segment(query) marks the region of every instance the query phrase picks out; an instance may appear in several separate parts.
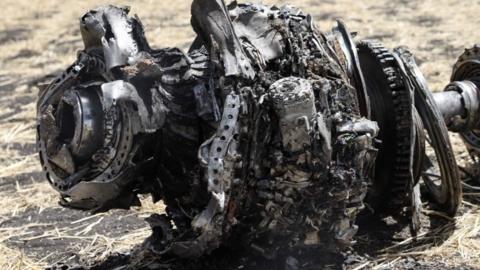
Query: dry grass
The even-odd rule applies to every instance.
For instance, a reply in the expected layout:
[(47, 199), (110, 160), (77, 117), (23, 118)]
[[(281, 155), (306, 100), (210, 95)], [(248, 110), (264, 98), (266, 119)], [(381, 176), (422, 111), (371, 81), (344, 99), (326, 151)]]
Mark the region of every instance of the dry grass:
[[(477, 206), (473, 206), (472, 209), (463, 215), (456, 218), (456, 225), (450, 224), (441, 227), (429, 235), (430, 239), (424, 239), (420, 238), (419, 241), (432, 240), (446, 240), (439, 245), (435, 245), (435, 241), (429, 241), (431, 244), (420, 248), (413, 248), (397, 254), (402, 256), (415, 255), (427, 256), (434, 258), (440, 258), (443, 260), (451, 259), (453, 255), (458, 256), (460, 261), (468, 261), (472, 266), (476, 266), (480, 265), (480, 258), (478, 252), (480, 249), (480, 243), (478, 240), (480, 229), (480, 210)], [(442, 235), (445, 231), (450, 230), (452, 226), (455, 226), (453, 234), (446, 239), (441, 239)]]
[[(480, 208), (476, 205), (464, 201), (464, 207), (467, 209), (465, 213), (452, 220), (455, 222), (449, 222), (430, 231), (422, 233), (415, 238), (409, 238), (399, 243), (385, 249), (379, 254), (379, 259), (372, 262), (377, 264), (377, 268), (387, 265), (400, 258), (407, 257), (420, 257), (424, 260), (436, 261), (453, 266), (465, 264), (471, 266), (480, 266), (480, 257), (479, 253), (480, 247), (479, 235), (480, 229)], [(451, 221), (450, 217), (442, 217)]]
[(16, 250), (11, 249), (4, 246), (0, 246), (0, 258), (3, 258), (0, 261), (0, 269), (9, 270), (20, 270), (24, 269), (37, 270), (44, 269), (46, 265), (40, 261), (34, 262), (25, 256), (23, 252)]
[[(16, 237), (20, 241), (30, 241), (42, 239), (45, 240), (74, 240), (80, 247), (75, 256), (80, 256), (87, 261), (101, 260), (106, 259), (109, 254), (116, 252), (125, 252), (131, 249), (135, 245), (139, 244), (151, 233), (147, 228), (143, 228), (130, 233), (127, 233), (120, 237), (109, 237), (98, 233), (90, 234), (95, 228), (99, 224), (103, 221), (104, 217), (101, 215), (97, 215), (84, 220), (79, 220), (71, 223), (69, 228), (59, 228), (52, 224), (38, 224), (32, 223), (24, 226), (16, 227), (6, 227), (0, 229), (0, 242)], [(30, 266), (44, 267), (52, 260), (47, 261), (48, 258), (63, 251), (54, 251), (33, 262), (24, 255), (21, 251), (10, 249), (4, 246), (0, 246), (0, 253), (3, 259), (0, 262), (1, 269), (26, 269), (19, 266)], [(50, 227), (37, 236), (38, 228), (45, 228)], [(66, 261), (70, 255), (66, 255), (66, 257), (61, 257), (57, 262)]]
[[(75, 51), (82, 49), (77, 22), (84, 11), (104, 3), (131, 5), (133, 13), (137, 13), (145, 24), (148, 38), (154, 47), (177, 46), (186, 49), (194, 34), (189, 26), (190, 1), (141, 0), (133, 2), (96, 0), (77, 1), (41, 0), (2, 0), (2, 18), (0, 25), (0, 193), (0, 224), (23, 213), (34, 206), (40, 215), (44, 209), (56, 209), (56, 193), (35, 172), (41, 171), (33, 149), (35, 138), (35, 107), (34, 100), (37, 89), (26, 84), (28, 80), (65, 69), (75, 58)], [(319, 0), (271, 0), (263, 2), (281, 4), (290, 3), (300, 7), (314, 16), (320, 29), (327, 30), (334, 26), (334, 18), (343, 18), (352, 31), (357, 31), (360, 37), (377, 37), (390, 47), (406, 44), (420, 58), (420, 66), (430, 82), (433, 89), (442, 89), (449, 79), (451, 66), (464, 48), (478, 42), (478, 33), (480, 1), (444, 0), (380, 0), (376, 1), (352, 0), (323, 1)], [(54, 238), (76, 238), (80, 253), (87, 258), (93, 256), (106, 256), (109, 252), (128, 249), (149, 235), (146, 228), (136, 230), (115, 238), (97, 234), (90, 234), (103, 220), (100, 214), (82, 222), (72, 223), (70, 228), (58, 228), (53, 224), (46, 224), (47, 228), (42, 235), (30, 234), (32, 227), (40, 225), (26, 221), (24, 227), (0, 229), (0, 269), (40, 269), (49, 258), (27, 258), (24, 251), (10, 248), (3, 244), (7, 240), (17, 236), (26, 241), (33, 237)], [(458, 217), (455, 232), (443, 242), (425, 241), (426, 245), (413, 247), (408, 240), (377, 260), (358, 266), (364, 268), (388, 269), (397, 259), (406, 256), (421, 256), (428, 259), (444, 261), (453, 266), (465, 263), (474, 266), (479, 265), (480, 239), (479, 206), (465, 204), (462, 215)], [(163, 205), (154, 205), (145, 199), (143, 208), (131, 210), (130, 214), (140, 216), (163, 211)], [(457, 136), (451, 137), (463, 164), (467, 156)], [(1, 41), (8, 31), (12, 32), (9, 39)], [(16, 85), (8, 91), (8, 82), (12, 82)], [(433, 237), (429, 234), (422, 237)]]

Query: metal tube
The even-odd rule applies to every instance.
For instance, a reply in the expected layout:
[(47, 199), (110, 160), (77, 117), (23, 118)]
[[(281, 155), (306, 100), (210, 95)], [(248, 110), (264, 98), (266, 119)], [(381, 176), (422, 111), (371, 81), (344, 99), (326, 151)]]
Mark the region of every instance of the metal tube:
[(480, 112), (479, 108), (480, 100), (480, 90), (474, 82), (470, 81), (456, 81), (447, 85), (444, 92), (434, 93), (433, 95), (437, 106), (442, 114), (449, 131), (456, 132), (463, 132), (474, 129), (478, 129), (480, 126), (479, 119), (480, 121)]
[(447, 126), (450, 127), (454, 121), (454, 119), (460, 116), (461, 118), (465, 113), (465, 108), (462, 102), (462, 95), (455, 91), (447, 91), (443, 92), (439, 92), (433, 93), (434, 100), (441, 112)]

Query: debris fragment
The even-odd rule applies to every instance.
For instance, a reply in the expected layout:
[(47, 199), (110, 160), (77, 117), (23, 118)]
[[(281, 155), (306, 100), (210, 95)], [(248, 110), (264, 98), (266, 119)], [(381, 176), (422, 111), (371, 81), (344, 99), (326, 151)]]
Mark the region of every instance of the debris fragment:
[[(480, 56), (469, 51), (456, 64), (452, 81), (445, 92), (432, 95), (410, 52), (404, 48), (389, 50), (377, 41), (354, 41), (343, 22), (329, 32), (319, 32), (310, 16), (295, 8), (233, 3), (227, 7), (222, 0), (194, 0), (192, 6), (192, 26), (198, 35), (187, 54), (178, 49), (152, 49), (146, 40), (140, 19), (128, 15), (129, 9), (107, 6), (86, 13), (79, 21), (85, 48), (79, 53), (77, 61), (40, 93), (37, 105), (37, 129), (41, 163), (49, 182), (61, 193), (61, 205), (96, 212), (139, 205), (138, 194), (152, 194), (155, 201), (164, 201), (167, 212), (148, 218), (153, 234), (144, 244), (158, 258), (197, 258), (213, 252), (220, 247), (236, 245), (248, 248), (253, 253), (270, 259), (287, 250), (320, 248), (335, 252), (342, 251), (354, 244), (357, 231), (356, 218), (368, 202), (378, 213), (408, 213), (414, 237), (419, 227), (421, 206), (419, 183), (423, 179), (440, 209), (451, 216), (455, 215), (461, 196), (460, 178), (446, 129), (462, 133), (473, 154), (477, 154), (476, 131), (478, 123), (479, 85), (473, 74)], [(293, 255), (286, 257), (285, 269), (300, 269), (301, 261)], [(434, 156), (427, 154), (425, 141), (434, 151)]]

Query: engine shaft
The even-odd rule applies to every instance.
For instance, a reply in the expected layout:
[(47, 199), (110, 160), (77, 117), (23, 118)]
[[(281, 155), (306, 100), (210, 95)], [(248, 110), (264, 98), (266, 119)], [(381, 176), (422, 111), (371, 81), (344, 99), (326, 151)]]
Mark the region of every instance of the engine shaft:
[(474, 82), (470, 81), (456, 81), (447, 85), (444, 92), (438, 92), (433, 94), (435, 102), (442, 114), (449, 131), (454, 132), (465, 132), (470, 130), (479, 128), (479, 120), (480, 116), (479, 105), (480, 102), (479, 97), (480, 90)]

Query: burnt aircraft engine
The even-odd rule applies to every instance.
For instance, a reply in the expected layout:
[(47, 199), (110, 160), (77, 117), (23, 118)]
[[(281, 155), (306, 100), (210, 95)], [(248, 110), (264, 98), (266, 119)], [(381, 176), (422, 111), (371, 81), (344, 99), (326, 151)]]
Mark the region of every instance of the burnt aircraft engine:
[(89, 11), (79, 21), (85, 47), (78, 55), (77, 61), (40, 93), (37, 106), (38, 140), (41, 162), (49, 182), (60, 192), (62, 205), (96, 212), (116, 208), (125, 208), (140, 203), (136, 195), (150, 193), (155, 201), (163, 200), (167, 213), (149, 218), (153, 231), (150, 246), (154, 252), (182, 257), (198, 257), (228, 243), (229, 238), (242, 238), (239, 242), (267, 256), (286, 248), (323, 246), (336, 250), (353, 245), (357, 227), (354, 220), (367, 202), (378, 213), (406, 213), (411, 216), (413, 230), (419, 227), (418, 213), (420, 205), (419, 183), (423, 180), (441, 211), (455, 216), (461, 197), (461, 183), (446, 128), (459, 131), (473, 150), (478, 149), (478, 92), (475, 72), (465, 62), (479, 60), (468, 53), (457, 66), (446, 92), (432, 95), (411, 54), (402, 47), (391, 52), (376, 41), (354, 41), (343, 22), (326, 34), (317, 30), (310, 16), (290, 6), (280, 8), (236, 3), (226, 6), (221, 0), (194, 0), (192, 7), (192, 26), (198, 35), (187, 54), (175, 49), (152, 49), (145, 38), (140, 19), (128, 16), (128, 9), (108, 6)]

